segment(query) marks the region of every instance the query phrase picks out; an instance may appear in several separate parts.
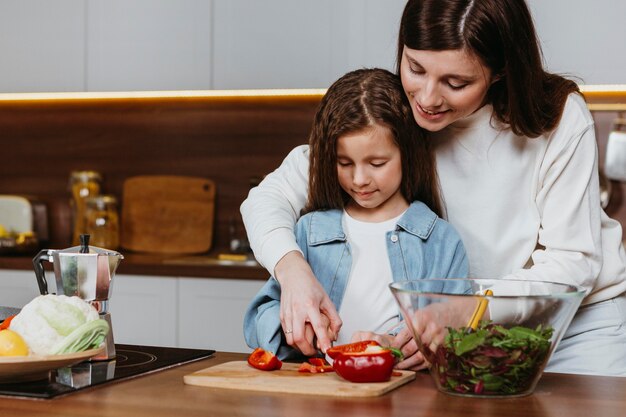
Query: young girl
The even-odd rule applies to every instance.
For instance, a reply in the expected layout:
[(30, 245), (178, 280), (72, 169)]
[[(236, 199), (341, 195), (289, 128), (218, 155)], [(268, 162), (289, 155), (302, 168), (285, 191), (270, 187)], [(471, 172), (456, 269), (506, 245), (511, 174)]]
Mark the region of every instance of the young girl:
[[(468, 250), (471, 277), (535, 279), (579, 285), (587, 289), (587, 295), (549, 363), (547, 371), (626, 376), (626, 261), (620, 224), (609, 218), (600, 207), (597, 149), (592, 118), (574, 82), (544, 70), (539, 44), (529, 9), (523, 0), (408, 0), (399, 29), (398, 71), (416, 123), (428, 131), (428, 139), (434, 146), (447, 220), (457, 228)], [(293, 226), (304, 201), (309, 154), (305, 146), (293, 150), (278, 170), (267, 176), (242, 205), (242, 214), (256, 258), (269, 269), (281, 284), (283, 328), (293, 331), (287, 342), (308, 353), (313, 350), (304, 334), (305, 323), (310, 323), (323, 350), (342, 325), (327, 294), (318, 284), (294, 241)], [(416, 345), (407, 332), (400, 332), (393, 343), (408, 357), (399, 367), (421, 367)], [(331, 333), (323, 322), (329, 320)]]
[[(329, 295), (344, 323), (337, 337), (337, 343), (348, 343), (362, 331), (377, 333), (381, 339), (388, 333), (394, 334), (400, 319), (399, 310), (388, 287), (392, 281), (433, 277), (466, 277), (468, 267), (464, 249), (459, 236), (450, 225), (438, 217), (441, 210), (433, 155), (421, 129), (414, 123), (408, 101), (402, 90), (398, 76), (381, 69), (364, 69), (348, 73), (331, 86), (320, 104), (309, 140), (310, 149), (309, 194), (302, 216), (296, 226), (296, 238), (299, 246), (323, 288)], [(252, 302), (245, 315), (244, 330), (247, 343), (252, 348), (260, 347), (275, 352), (282, 359), (298, 356), (302, 353), (288, 345), (280, 321), (280, 284), (271, 277)], [(467, 289), (452, 280), (446, 290), (462, 292)], [(307, 332), (312, 343), (314, 334), (310, 327)]]

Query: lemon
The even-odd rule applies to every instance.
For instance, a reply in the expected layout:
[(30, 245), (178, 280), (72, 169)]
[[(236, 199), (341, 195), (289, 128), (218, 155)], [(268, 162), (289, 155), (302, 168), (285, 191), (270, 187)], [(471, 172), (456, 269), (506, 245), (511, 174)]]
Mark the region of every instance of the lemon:
[(0, 356), (27, 356), (29, 352), (28, 346), (21, 336), (17, 333), (11, 330), (8, 329), (0, 331)]

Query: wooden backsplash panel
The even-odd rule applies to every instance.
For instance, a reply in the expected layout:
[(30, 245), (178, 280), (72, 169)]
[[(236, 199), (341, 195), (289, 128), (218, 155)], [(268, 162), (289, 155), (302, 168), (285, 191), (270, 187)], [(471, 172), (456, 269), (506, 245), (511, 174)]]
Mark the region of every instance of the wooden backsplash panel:
[(0, 194), (32, 194), (48, 204), (51, 229), (51, 247), (66, 247), (70, 242), (69, 232), (68, 179), (71, 171), (88, 169), (102, 172), (104, 179), (104, 192), (121, 197), (123, 180), (135, 175), (185, 175), (207, 177), (215, 180), (217, 190), (214, 247), (218, 249), (229, 247), (229, 222), (234, 218), (243, 234), (238, 207), (248, 193), (251, 179), (260, 177), (276, 168), (284, 156), (295, 146), (306, 142), (319, 97), (270, 97), (218, 98), (193, 98), (78, 100), (18, 102), (0, 102), (0, 148), (2, 167), (0, 178)]
[[(321, 97), (283, 97), (120, 99), (84, 100), (0, 101), (0, 194), (26, 194), (35, 196), (48, 204), (51, 238), (50, 247), (59, 248), (69, 246), (70, 215), (68, 203), (68, 179), (71, 171), (89, 169), (101, 172), (104, 177), (104, 191), (120, 197), (124, 179), (136, 175), (187, 175), (213, 178), (217, 186), (214, 249), (219, 250), (227, 249), (230, 237), (228, 229), (231, 219), (237, 220), (240, 236), (244, 234), (238, 207), (248, 193), (251, 179), (260, 177), (276, 168), (283, 158), (294, 146), (306, 142), (314, 113)], [(611, 124), (618, 114), (614, 112), (595, 112), (600, 160), (603, 165), (606, 140)], [(606, 212), (626, 225), (625, 186), (613, 181), (613, 197)]]

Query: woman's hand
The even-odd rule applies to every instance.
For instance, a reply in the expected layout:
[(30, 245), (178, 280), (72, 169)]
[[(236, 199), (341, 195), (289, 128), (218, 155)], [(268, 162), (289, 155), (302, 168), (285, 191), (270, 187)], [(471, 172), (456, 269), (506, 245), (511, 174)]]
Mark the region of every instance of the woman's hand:
[(287, 343), (293, 347), (298, 349), (306, 356), (313, 356), (317, 351), (309, 332), (307, 336), (306, 328), (309, 323), (317, 339), (317, 344), (324, 353), (336, 338), (342, 323), (332, 302), (315, 277), (310, 267), (300, 252), (292, 251), (283, 257), (275, 267), (275, 277), (281, 285), (281, 304), (280, 319)]
[[(413, 351), (417, 351), (415, 355), (406, 359), (412, 361), (402, 365), (413, 370), (422, 369), (427, 366), (428, 361), (432, 359), (439, 346), (442, 345), (448, 332), (447, 327), (457, 328), (467, 325), (467, 320), (471, 315), (476, 306), (476, 301), (472, 296), (461, 299), (439, 303), (434, 303), (410, 313), (410, 322), (396, 337), (394, 344), (403, 345), (402, 350)], [(410, 326), (423, 345), (422, 349), (426, 354), (425, 356), (418, 351), (418, 345), (409, 327)], [(410, 338), (410, 342), (404, 342)]]

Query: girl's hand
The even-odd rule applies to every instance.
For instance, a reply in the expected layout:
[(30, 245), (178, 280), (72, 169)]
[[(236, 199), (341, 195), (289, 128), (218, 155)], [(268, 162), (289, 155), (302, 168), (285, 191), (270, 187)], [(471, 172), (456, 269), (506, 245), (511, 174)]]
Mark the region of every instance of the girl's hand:
[(366, 331), (358, 331), (353, 334), (351, 338), (350, 343), (369, 340), (373, 340), (377, 342), (382, 346), (391, 346), (393, 340), (393, 336)]
[[(315, 277), (310, 267), (300, 252), (294, 251), (284, 256), (277, 264), (275, 270), (275, 276), (281, 286), (281, 306), (280, 317), (283, 330), (288, 344), (300, 350), (304, 355), (309, 356), (315, 355), (317, 351), (313, 343), (316, 336), (318, 345), (324, 353), (336, 338), (342, 323), (332, 302)], [(307, 324), (311, 327), (315, 336), (312, 339), (306, 331)]]
[(428, 367), (428, 364), (425, 360), (421, 352), (419, 352), (418, 347), (411, 330), (407, 327), (405, 327), (394, 336), (390, 346), (401, 350), (403, 354), (404, 359), (396, 365), (396, 368), (401, 369), (406, 369), (415, 371), (424, 369)]
[(355, 342), (369, 340), (373, 340), (377, 342), (382, 346), (387, 346), (396, 348), (402, 351), (404, 359), (394, 366), (398, 369), (419, 370), (426, 368), (428, 364), (425, 361), (422, 355), (418, 350), (410, 330), (405, 328), (395, 336), (384, 334), (379, 334), (372, 332), (359, 331), (354, 333), (350, 342)]

